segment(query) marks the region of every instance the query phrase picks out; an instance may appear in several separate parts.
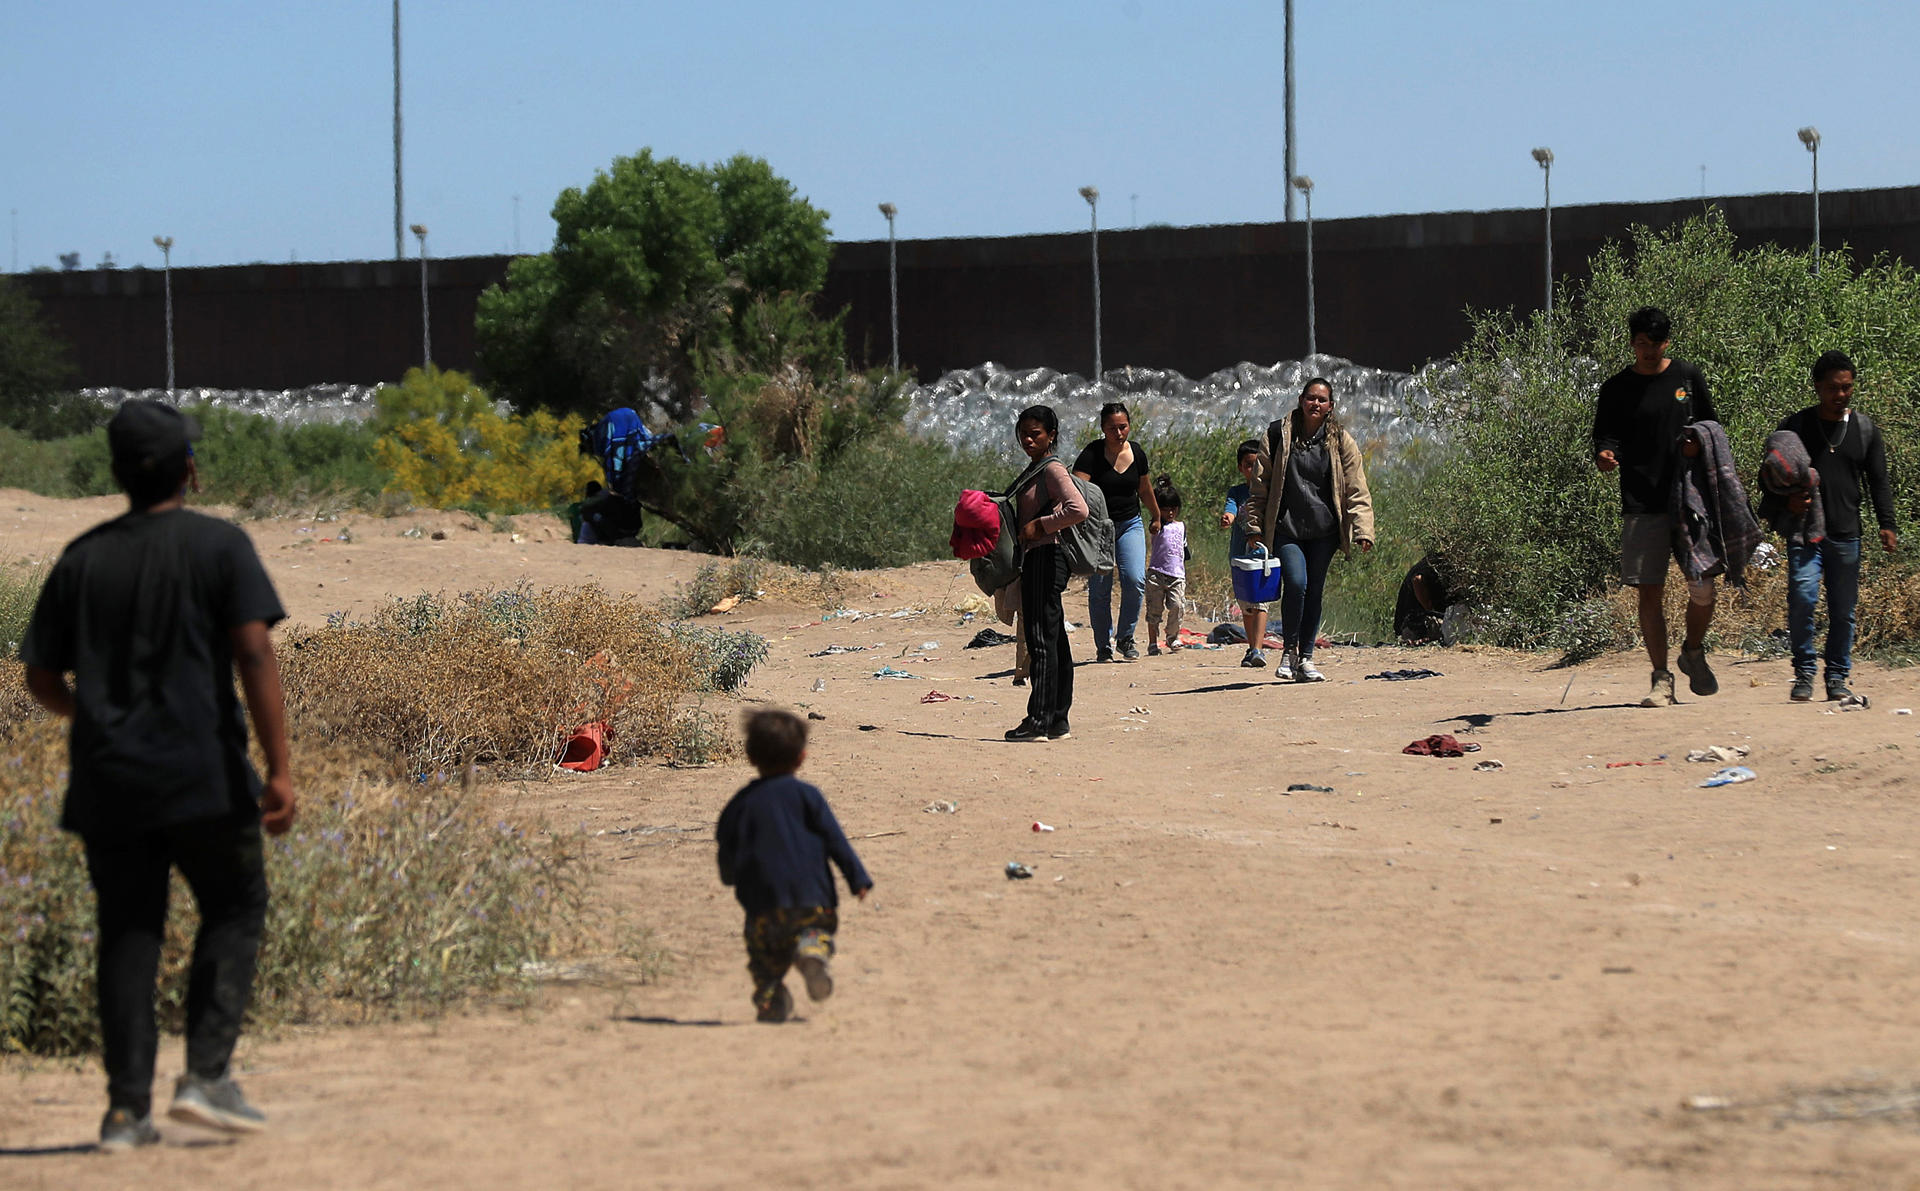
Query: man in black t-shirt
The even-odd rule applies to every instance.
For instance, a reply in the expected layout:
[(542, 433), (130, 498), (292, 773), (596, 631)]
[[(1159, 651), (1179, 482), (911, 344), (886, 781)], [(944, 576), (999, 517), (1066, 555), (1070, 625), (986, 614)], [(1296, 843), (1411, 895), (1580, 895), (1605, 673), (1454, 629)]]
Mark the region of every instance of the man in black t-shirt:
[[(1673, 675), (1667, 668), (1669, 650), (1663, 591), (1673, 550), (1671, 495), (1680, 455), (1696, 456), (1701, 448), (1685, 432), (1690, 423), (1717, 419), (1703, 374), (1693, 365), (1667, 356), (1672, 321), (1657, 308), (1643, 306), (1628, 317), (1635, 362), (1606, 381), (1599, 390), (1592, 433), (1593, 456), (1600, 472), (1619, 472), (1622, 504), (1622, 583), (1637, 587), (1639, 622), (1653, 672), (1650, 692), (1641, 705), (1651, 707), (1675, 704)], [(1704, 656), (1703, 638), (1713, 616), (1715, 600), (1713, 580), (1690, 580), (1680, 667), (1688, 676), (1693, 694), (1712, 695), (1718, 684)]]
[[(1855, 386), (1855, 364), (1844, 352), (1828, 351), (1817, 358), (1810, 372), (1819, 403), (1785, 418), (1777, 429), (1795, 433), (1804, 443), (1824, 506), (1824, 537), (1814, 541), (1789, 542), (1789, 629), (1795, 677), (1789, 696), (1795, 701), (1811, 701), (1818, 657), (1814, 649), (1814, 618), (1824, 578), (1828, 610), (1828, 631), (1824, 654), (1826, 698), (1836, 702), (1853, 695), (1848, 686), (1861, 565), (1862, 528), (1860, 509), (1863, 487), (1872, 500), (1883, 550), (1892, 554), (1899, 544), (1883, 440), (1877, 427), (1865, 414), (1850, 408)], [(1812, 504), (1810, 491), (1786, 497), (1769, 493), (1760, 504), (1763, 518), (1774, 520), (1783, 509), (1800, 514)]]
[[(285, 615), (248, 536), (234, 525), (184, 509), (184, 492), (198, 482), (190, 444), (199, 431), (191, 418), (157, 401), (129, 400), (107, 427), (113, 473), (130, 500), (130, 511), (87, 532), (67, 547), (40, 593), (21, 651), (30, 693), (50, 712), (71, 719), (69, 785), (60, 826), (81, 836), (97, 902), (98, 990), (110, 1106), (101, 1127), (101, 1148), (116, 1151), (159, 1141), (150, 1113), (157, 1043), (152, 997), (166, 920), (170, 868), (178, 867), (193, 893), (200, 916), (187, 998), (187, 1061), (170, 1109), (172, 1118), (234, 1132), (258, 1131), (266, 1122), (233, 1082), (228, 1068), (249, 998), (268, 901), (261, 832), (285, 833), (294, 817), (281, 681), (268, 630)], [(237, 670), (268, 766), (264, 784), (247, 758), (247, 724), (232, 685)]]

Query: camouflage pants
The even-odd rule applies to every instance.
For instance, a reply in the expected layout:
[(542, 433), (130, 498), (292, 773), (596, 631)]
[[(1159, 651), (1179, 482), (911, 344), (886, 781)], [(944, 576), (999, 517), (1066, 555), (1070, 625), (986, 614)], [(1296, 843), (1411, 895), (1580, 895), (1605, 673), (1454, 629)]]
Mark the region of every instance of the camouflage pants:
[(834, 907), (787, 907), (748, 916), (744, 928), (749, 971), (754, 981), (753, 1001), (757, 1009), (766, 1010), (774, 1003), (777, 993), (799, 950), (822, 959), (831, 958), (834, 949), (833, 935), (837, 928), (837, 911)]

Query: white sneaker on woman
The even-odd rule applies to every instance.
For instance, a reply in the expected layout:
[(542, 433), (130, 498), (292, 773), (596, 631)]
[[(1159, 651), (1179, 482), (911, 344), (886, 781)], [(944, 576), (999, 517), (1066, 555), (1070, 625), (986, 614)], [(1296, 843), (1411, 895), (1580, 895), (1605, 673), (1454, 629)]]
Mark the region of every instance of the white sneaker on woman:
[(1325, 681), (1325, 675), (1317, 669), (1311, 658), (1298, 658), (1295, 667), (1295, 679), (1300, 682), (1312, 683)]
[(1290, 682), (1295, 680), (1296, 655), (1291, 648), (1285, 648), (1274, 672), (1276, 681), (1283, 682)]

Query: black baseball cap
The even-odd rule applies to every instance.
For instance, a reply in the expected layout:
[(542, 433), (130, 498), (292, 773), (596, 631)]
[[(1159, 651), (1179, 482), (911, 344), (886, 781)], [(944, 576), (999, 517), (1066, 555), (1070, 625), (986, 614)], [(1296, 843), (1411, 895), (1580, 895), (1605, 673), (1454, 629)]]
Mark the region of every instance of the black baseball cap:
[(172, 406), (149, 399), (129, 399), (122, 404), (107, 426), (107, 433), (111, 456), (116, 470), (129, 476), (154, 473), (178, 468), (191, 453), (191, 442), (201, 437), (201, 428), (194, 418)]

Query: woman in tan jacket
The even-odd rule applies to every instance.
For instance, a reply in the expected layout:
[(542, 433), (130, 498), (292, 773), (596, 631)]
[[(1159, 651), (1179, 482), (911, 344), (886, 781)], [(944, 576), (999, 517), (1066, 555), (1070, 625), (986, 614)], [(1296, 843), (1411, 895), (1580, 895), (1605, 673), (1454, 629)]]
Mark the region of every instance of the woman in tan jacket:
[(1335, 548), (1347, 554), (1356, 543), (1364, 553), (1372, 549), (1374, 532), (1371, 502), (1360, 451), (1352, 436), (1332, 417), (1333, 398), (1330, 381), (1316, 377), (1305, 384), (1294, 412), (1270, 425), (1266, 439), (1269, 461), (1252, 477), (1244, 530), (1250, 554), (1266, 555), (1268, 540), (1282, 564), (1282, 632), (1285, 649), (1275, 677), (1281, 681), (1319, 682), (1325, 679), (1312, 660), (1320, 620), (1325, 579)]

